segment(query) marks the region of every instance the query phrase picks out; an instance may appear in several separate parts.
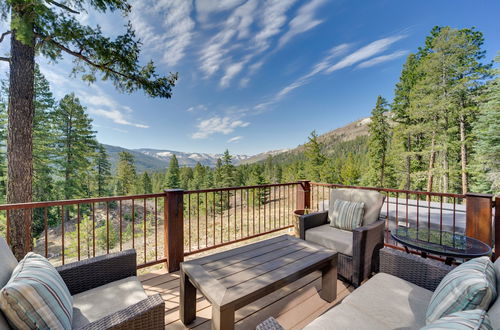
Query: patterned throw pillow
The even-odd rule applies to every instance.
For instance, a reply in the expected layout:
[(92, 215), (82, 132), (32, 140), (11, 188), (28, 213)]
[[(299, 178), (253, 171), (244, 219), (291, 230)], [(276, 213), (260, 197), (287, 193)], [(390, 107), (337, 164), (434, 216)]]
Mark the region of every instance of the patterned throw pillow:
[(364, 212), (364, 202), (354, 202), (339, 200), (335, 200), (332, 207), (332, 220), (330, 223), (330, 225), (336, 228), (347, 230), (351, 231), (361, 226), (363, 220)]
[(429, 324), (445, 316), (461, 311), (478, 309), (487, 310), (491, 302), (496, 299), (497, 294), (496, 289), (496, 278), (493, 264), (488, 257), (479, 257), (466, 262), (449, 272), (442, 280), (436, 289), (427, 308), (426, 317), (426, 323)]
[(476, 310), (471, 310), (453, 313), (447, 316), (441, 318), (433, 322), (420, 330), (444, 330), (448, 329), (461, 330), (494, 330), (491, 324), (486, 311), (478, 309), (474, 309)]
[(7, 284), (0, 291), (0, 308), (14, 328), (27, 329), (71, 329), (73, 313), (73, 299), (65, 283), (55, 268), (51, 265), (47, 259), (37, 254), (30, 252), (19, 263), (13, 271), (11, 278)]

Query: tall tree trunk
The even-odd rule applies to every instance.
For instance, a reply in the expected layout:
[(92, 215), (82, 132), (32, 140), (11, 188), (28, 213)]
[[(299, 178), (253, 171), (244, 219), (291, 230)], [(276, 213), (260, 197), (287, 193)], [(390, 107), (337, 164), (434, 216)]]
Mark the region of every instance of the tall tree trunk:
[[(8, 174), (7, 203), (32, 202), (32, 178), (33, 172), (32, 157), (32, 132), (34, 112), (34, 69), (35, 63), (34, 40), (31, 45), (26, 45), (16, 39), (16, 32), (14, 31), (11, 37), (11, 52), (8, 121), (8, 138), (7, 142)], [(9, 232), (10, 244), (17, 259), (21, 259), (32, 249), (31, 230), (32, 217), (30, 211), (10, 211), (10, 223)]]
[(406, 190), (410, 190), (411, 184), (411, 158), (410, 154), (412, 149), (411, 146), (411, 136), (412, 135), (408, 134), (407, 139), (407, 148), (406, 148), (408, 153), (406, 157), (406, 179), (405, 188)]
[(462, 194), (463, 194), (467, 193), (468, 189), (467, 165), (467, 150), (466, 141), (465, 122), (465, 118), (463, 114), (460, 114), (460, 131), (461, 153), (461, 167), (462, 189)]
[[(431, 149), (429, 157), (428, 173), (427, 186), (427, 192), (431, 192), (433, 188), (434, 170), (435, 158), (436, 154), (435, 149), (435, 132), (432, 133), (431, 145)], [(429, 197), (430, 196), (426, 197), (429, 198)]]
[(381, 165), (380, 183), (380, 187), (384, 187), (384, 183), (385, 169), (385, 160), (386, 156), (385, 151), (382, 156)]

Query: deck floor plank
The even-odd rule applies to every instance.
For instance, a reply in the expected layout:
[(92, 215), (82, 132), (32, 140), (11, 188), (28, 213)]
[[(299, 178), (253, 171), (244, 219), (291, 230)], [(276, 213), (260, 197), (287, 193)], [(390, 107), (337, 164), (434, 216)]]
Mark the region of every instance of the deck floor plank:
[[(235, 329), (255, 329), (256, 325), (270, 316), (275, 317), (285, 329), (300, 329), (330, 308), (336, 305), (352, 291), (353, 287), (339, 280), (337, 284), (338, 289), (337, 298), (334, 302), (328, 303), (320, 298), (319, 293), (321, 289), (321, 276), (319, 272), (314, 272), (236, 311), (235, 316)], [(196, 318), (194, 322), (187, 327), (179, 320), (179, 299), (180, 289), (179, 272), (167, 273), (163, 268), (138, 276), (142, 283), (148, 295), (160, 294), (165, 301), (165, 329), (183, 329), (207, 330), (211, 328), (211, 305), (201, 294), (197, 294)]]

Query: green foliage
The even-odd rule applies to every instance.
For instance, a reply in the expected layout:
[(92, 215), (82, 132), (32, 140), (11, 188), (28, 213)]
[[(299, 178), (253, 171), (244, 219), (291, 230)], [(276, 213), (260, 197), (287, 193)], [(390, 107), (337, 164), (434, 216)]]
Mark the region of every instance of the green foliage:
[(110, 195), (111, 189), (110, 185), (112, 177), (111, 176), (111, 165), (108, 159), (108, 156), (104, 147), (102, 144), (99, 144), (97, 148), (97, 152), (94, 163), (95, 188), (97, 196), (101, 197)]
[(149, 172), (144, 172), (142, 175), (142, 193), (145, 194), (151, 194), (153, 191), (153, 187), (151, 179), (149, 174), (147, 173)]
[(180, 188), (180, 171), (178, 162), (177, 157), (173, 154), (169, 162), (169, 166), (166, 173), (164, 187), (170, 189), (176, 189)]
[(126, 195), (133, 194), (137, 177), (134, 162), (134, 158), (132, 154), (125, 152), (121, 152), (119, 155), (119, 161), (117, 166), (116, 179), (116, 195)]
[(321, 182), (322, 180), (326, 158), (323, 153), (322, 148), (323, 148), (322, 144), (318, 140), (318, 136), (316, 132), (317, 131), (313, 131), (308, 138), (309, 140), (305, 147), (305, 155), (307, 159), (305, 170), (308, 179), (317, 182)]
[(369, 141), (368, 145), (369, 167), (369, 171), (367, 177), (367, 184), (373, 186), (384, 187), (387, 165), (389, 144), (391, 137), (390, 135), (391, 129), (390, 125), (386, 116), (388, 109), (387, 101), (383, 97), (378, 96), (375, 107), (372, 111), (371, 120), (369, 124)]
[(86, 113), (78, 98), (74, 94), (70, 94), (63, 97), (56, 108), (53, 115), (56, 139), (55, 143), (57, 149), (55, 162), (57, 166), (58, 174), (62, 179), (60, 183), (63, 198), (68, 199), (85, 197), (89, 197), (89, 176), (92, 164), (91, 159), (94, 157), (97, 144), (95, 137), (95, 133), (92, 128), (92, 121)]

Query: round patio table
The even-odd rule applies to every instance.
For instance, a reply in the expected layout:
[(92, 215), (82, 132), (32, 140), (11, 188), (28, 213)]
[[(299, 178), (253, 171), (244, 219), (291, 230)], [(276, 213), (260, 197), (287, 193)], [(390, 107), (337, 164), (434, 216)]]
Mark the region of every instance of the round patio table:
[(490, 256), (493, 250), (488, 245), (477, 239), (460, 234), (425, 228), (415, 228), (400, 226), (395, 230), (391, 231), (392, 238), (397, 242), (403, 245), (409, 254), (409, 248), (417, 250), (421, 252), (422, 257), (426, 258), (428, 253), (446, 257), (445, 263), (449, 265), (453, 262), (455, 258), (461, 258), (468, 259), (483, 256)]

